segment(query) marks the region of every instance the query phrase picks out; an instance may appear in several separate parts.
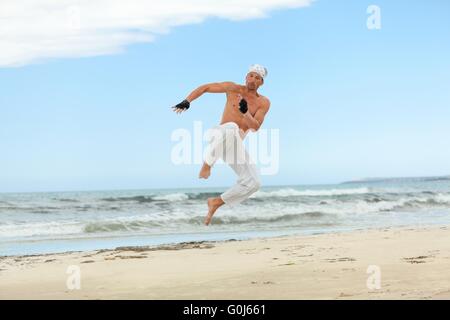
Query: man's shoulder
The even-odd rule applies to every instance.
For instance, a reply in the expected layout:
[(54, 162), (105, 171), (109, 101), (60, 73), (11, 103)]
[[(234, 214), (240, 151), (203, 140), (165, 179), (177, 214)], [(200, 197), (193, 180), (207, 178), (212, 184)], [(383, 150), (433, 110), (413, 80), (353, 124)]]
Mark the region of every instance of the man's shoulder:
[(231, 81), (221, 82), (227, 87), (228, 91), (238, 93), (242, 93), (245, 87), (246, 86), (241, 85)]
[(269, 108), (271, 103), (270, 102), (269, 98), (265, 97), (267, 96), (260, 95), (260, 98), (262, 102), (262, 106), (268, 108)]

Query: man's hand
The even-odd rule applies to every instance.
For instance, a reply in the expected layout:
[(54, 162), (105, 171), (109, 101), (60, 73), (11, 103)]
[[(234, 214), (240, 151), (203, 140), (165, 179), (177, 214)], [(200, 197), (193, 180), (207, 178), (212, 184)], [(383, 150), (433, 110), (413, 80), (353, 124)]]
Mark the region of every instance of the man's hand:
[(189, 109), (190, 105), (190, 103), (189, 101), (185, 99), (180, 103), (173, 107), (172, 108), (177, 114), (181, 113)]
[(241, 99), (240, 103), (239, 104), (239, 109), (242, 114), (246, 114), (248, 110), (248, 104), (246, 100), (245, 99)]

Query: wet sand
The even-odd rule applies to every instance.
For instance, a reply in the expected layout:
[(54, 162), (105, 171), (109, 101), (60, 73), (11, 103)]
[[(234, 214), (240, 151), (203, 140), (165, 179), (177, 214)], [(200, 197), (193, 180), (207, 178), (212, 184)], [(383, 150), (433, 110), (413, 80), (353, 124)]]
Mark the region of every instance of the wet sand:
[(239, 241), (211, 242), (198, 242), (152, 247), (125, 247), (109, 250), (28, 256), (0, 257), (0, 299), (295, 299), (450, 299), (450, 227), (421, 227), (389, 228), (308, 236), (295, 236)]

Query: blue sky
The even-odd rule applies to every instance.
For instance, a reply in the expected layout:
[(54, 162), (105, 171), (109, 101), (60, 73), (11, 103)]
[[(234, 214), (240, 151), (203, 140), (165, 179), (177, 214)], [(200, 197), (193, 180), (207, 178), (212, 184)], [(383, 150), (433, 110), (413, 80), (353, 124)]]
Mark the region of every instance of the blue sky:
[[(207, 95), (194, 102), (188, 113), (178, 116), (171, 112), (170, 107), (184, 99), (190, 91), (203, 83), (221, 81), (243, 82), (248, 66), (258, 62), (268, 67), (269, 75), (261, 91), (273, 103), (263, 127), (280, 129), (280, 169), (278, 175), (262, 177), (263, 185), (336, 183), (347, 180), (368, 177), (449, 175), (450, 149), (447, 141), (450, 136), (450, 26), (448, 1), (368, 1), (318, 0), (306, 7), (269, 10), (264, 18), (231, 19), (214, 17), (169, 28), (166, 33), (156, 35), (151, 42), (137, 41), (124, 46), (116, 53), (48, 58), (44, 55), (18, 66), (0, 65), (0, 169), (0, 192), (228, 186), (236, 180), (230, 168), (218, 167), (209, 181), (197, 180), (199, 165), (175, 166), (171, 161), (171, 133), (178, 128), (192, 129), (194, 121), (203, 121), (205, 128), (219, 123), (225, 100), (225, 95)], [(368, 30), (366, 8), (374, 3), (381, 8), (382, 30)]]

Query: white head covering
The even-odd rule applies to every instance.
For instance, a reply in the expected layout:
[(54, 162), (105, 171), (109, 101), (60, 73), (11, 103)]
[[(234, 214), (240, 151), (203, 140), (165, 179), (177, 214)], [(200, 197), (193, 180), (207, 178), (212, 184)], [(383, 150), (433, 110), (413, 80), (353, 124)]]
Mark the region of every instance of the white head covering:
[(255, 72), (260, 75), (263, 79), (268, 75), (268, 71), (265, 67), (258, 64), (254, 64), (250, 66), (248, 73), (253, 72)]

